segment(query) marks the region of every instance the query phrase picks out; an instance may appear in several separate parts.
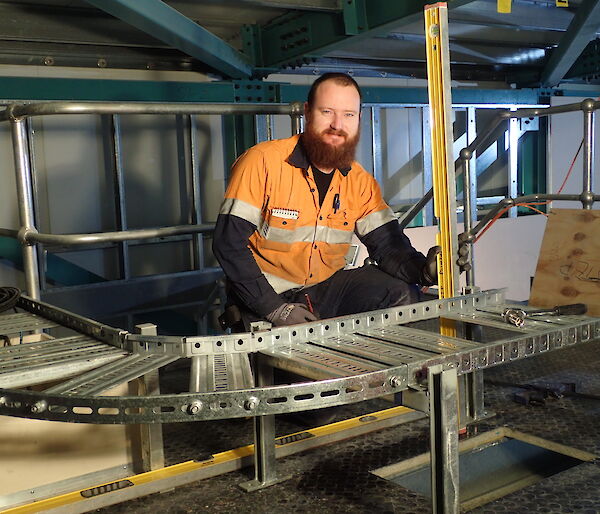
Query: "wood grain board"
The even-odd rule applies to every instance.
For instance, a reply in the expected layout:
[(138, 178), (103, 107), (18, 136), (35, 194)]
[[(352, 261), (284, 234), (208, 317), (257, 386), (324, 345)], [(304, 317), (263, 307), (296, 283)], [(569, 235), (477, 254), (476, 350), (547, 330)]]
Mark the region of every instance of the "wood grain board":
[(600, 210), (553, 209), (549, 215), (543, 239), (532, 288), (529, 304), (538, 307), (551, 307), (564, 304), (583, 303), (588, 304), (588, 315), (600, 316)]

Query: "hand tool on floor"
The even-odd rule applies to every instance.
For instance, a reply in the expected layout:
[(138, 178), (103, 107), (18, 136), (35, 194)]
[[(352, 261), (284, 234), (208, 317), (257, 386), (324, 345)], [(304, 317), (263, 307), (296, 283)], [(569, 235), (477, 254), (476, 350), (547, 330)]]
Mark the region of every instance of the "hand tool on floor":
[(539, 309), (527, 310), (515, 308), (506, 309), (502, 314), (503, 319), (508, 323), (509, 323), (519, 327), (524, 326), (525, 318), (539, 316), (553, 316), (576, 315), (584, 315), (587, 311), (587, 305), (582, 303), (576, 303), (578, 304), (558, 305), (548, 309)]
[(578, 304), (558, 305), (548, 309), (536, 309), (526, 310), (518, 308), (508, 308), (501, 312), (485, 310), (486, 309), (475, 309), (478, 311), (498, 315), (506, 322), (515, 326), (520, 327), (524, 325), (526, 318), (538, 316), (554, 316), (577, 315), (584, 315), (587, 311), (587, 305), (582, 303), (576, 303)]

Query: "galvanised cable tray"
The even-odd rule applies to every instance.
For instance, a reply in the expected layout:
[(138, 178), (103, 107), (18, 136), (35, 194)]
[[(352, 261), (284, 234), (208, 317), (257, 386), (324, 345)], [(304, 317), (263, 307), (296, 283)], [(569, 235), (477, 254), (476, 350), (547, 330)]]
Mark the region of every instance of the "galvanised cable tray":
[[(520, 359), (600, 337), (600, 319), (583, 316), (537, 316), (519, 328), (503, 321), (501, 314), (508, 307), (528, 308), (506, 303), (503, 290), (493, 290), (448, 299), (431, 301), (288, 327), (257, 330), (252, 333), (196, 337), (150, 336), (134, 334), (99, 323), (27, 297), (21, 297), (17, 306), (23, 312), (0, 315), (0, 336), (56, 327), (68, 327), (76, 334), (40, 342), (17, 344), (0, 349), (0, 415), (73, 422), (109, 424), (184, 422), (275, 414), (353, 403), (409, 389), (423, 389), (429, 367), (442, 364), (442, 369), (455, 368), (460, 375)], [(191, 358), (197, 392), (142, 396), (101, 396), (104, 392), (119, 384), (132, 380), (181, 358)], [(255, 387), (249, 364), (249, 356), (254, 353), (262, 355), (273, 365), (324, 379), (299, 384)], [(490, 327), (496, 334), (496, 340), (486, 342), (442, 335), (422, 328), (425, 320), (435, 320), (441, 317), (457, 320), (459, 326)], [(18, 389), (35, 385), (35, 390)]]

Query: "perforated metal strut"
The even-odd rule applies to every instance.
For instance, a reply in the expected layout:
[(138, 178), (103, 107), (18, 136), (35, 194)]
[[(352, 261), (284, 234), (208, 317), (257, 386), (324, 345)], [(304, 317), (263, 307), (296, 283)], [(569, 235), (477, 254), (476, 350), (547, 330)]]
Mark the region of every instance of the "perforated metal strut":
[[(219, 419), (283, 413), (358, 402), (419, 386), (430, 367), (439, 364), (445, 369), (455, 368), (458, 374), (468, 373), (600, 337), (600, 320), (583, 316), (537, 318), (520, 328), (505, 323), (500, 315), (510, 304), (505, 303), (502, 291), (495, 290), (461, 297), (432, 301), (289, 327), (236, 335), (195, 337), (141, 336), (105, 326), (43, 303), (23, 297), (18, 306), (28, 312), (18, 315), (23, 326), (40, 328), (58, 325), (75, 329), (80, 335), (36, 343), (27, 343), (0, 349), (0, 415), (52, 420), (103, 424), (156, 423)], [(152, 396), (99, 396), (102, 392), (119, 383), (125, 382), (175, 360), (188, 357), (201, 357), (212, 363), (204, 368), (204, 384), (215, 384), (214, 391)], [(260, 351), (281, 367), (306, 372), (306, 376), (330, 377), (300, 384), (262, 387), (240, 387), (246, 380), (228, 383), (226, 377), (237, 375), (226, 366), (247, 366), (247, 355)], [(415, 328), (406, 324), (440, 317), (502, 329), (501, 338), (492, 342), (471, 341)], [(61, 384), (42, 392), (22, 390), (18, 387), (69, 378)], [(10, 333), (19, 332), (12, 317)], [(0, 331), (4, 325), (4, 316), (0, 316)], [(235, 355), (236, 359), (222, 358)]]

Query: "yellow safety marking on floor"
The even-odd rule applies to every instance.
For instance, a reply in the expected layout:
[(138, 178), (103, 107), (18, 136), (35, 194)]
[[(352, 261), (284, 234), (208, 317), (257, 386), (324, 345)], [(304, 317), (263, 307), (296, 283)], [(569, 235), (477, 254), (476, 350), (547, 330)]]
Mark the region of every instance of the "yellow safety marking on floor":
[[(403, 406), (399, 406), (388, 409), (333, 423), (326, 425), (305, 430), (293, 434), (289, 434), (289, 437), (304, 433), (308, 433), (316, 437), (320, 437), (347, 430), (360, 426), (364, 426), (374, 422), (392, 418), (401, 415), (414, 412), (414, 410)], [(285, 444), (293, 444), (301, 441), (299, 440)]]
[[(170, 466), (157, 470), (139, 474), (75, 491), (54, 497), (1, 511), (4, 514), (33, 514), (87, 500), (83, 494), (94, 489), (104, 491), (98, 494), (105, 494), (125, 488), (173, 477), (201, 469), (254, 455), (254, 445), (252, 444), (212, 455), (209, 459), (202, 461), (190, 461)], [(413, 410), (403, 406), (399, 406), (322, 426), (287, 435), (282, 437), (292, 437), (298, 434), (308, 433), (315, 437), (320, 437), (381, 421), (412, 412)], [(301, 441), (299, 440), (276, 446), (286, 446)], [(130, 482), (130, 484), (119, 488), (119, 483)]]
[(500, 13), (511, 13), (512, 1), (513, 0), (498, 0), (497, 3), (497, 11)]
[[(450, 195), (455, 193), (454, 167), (454, 162), (452, 153), (453, 141), (449, 55), (448, 28), (448, 16), (446, 3), (437, 3), (425, 7), (425, 23), (429, 102), (431, 119), (431, 136), (434, 204), (434, 213), (438, 220), (438, 231), (435, 242), (441, 247), (441, 252), (437, 257), (439, 297), (443, 299), (456, 296), (455, 272), (452, 257), (455, 225), (452, 221), (455, 217), (454, 207)], [(451, 336), (456, 336), (455, 322), (440, 318), (440, 334)]]

